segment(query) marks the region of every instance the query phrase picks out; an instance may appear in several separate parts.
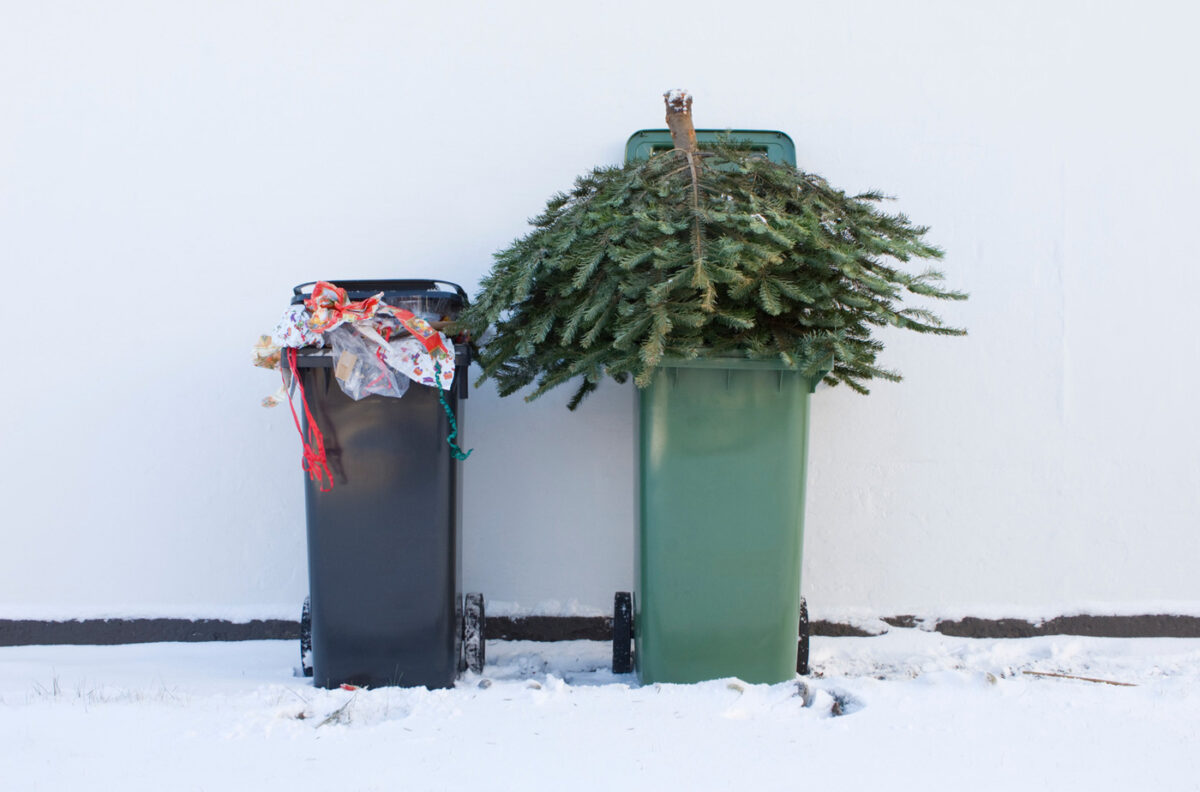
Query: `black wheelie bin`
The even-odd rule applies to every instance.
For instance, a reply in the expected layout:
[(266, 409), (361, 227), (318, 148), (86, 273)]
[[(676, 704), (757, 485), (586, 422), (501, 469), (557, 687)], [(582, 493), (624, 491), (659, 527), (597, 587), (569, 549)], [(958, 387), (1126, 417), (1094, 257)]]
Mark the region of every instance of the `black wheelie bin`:
[[(345, 394), (334, 379), (334, 361), (327, 351), (306, 347), (296, 355), (296, 374), (306, 399), (304, 432), (310, 419), (320, 429), (333, 486), (327, 491), (311, 477), (305, 483), (309, 592), (302, 619), (302, 652), (305, 670), (319, 687), (400, 685), (450, 688), (464, 667), (482, 665), (482, 596), (468, 595), (466, 609), (461, 587), (461, 465), (446, 438), (462, 426), (462, 401), (467, 395), (468, 344), (455, 343), (455, 381), (441, 401), (437, 387), (411, 383), (401, 399), (370, 395), (356, 401)], [(462, 287), (439, 280), (353, 280), (336, 282), (355, 301), (383, 292), (383, 303), (409, 310), (428, 321), (453, 319), (468, 301)], [(292, 304), (302, 303), (314, 284), (295, 287)], [(469, 628), (469, 645), (464, 647), (464, 624)]]

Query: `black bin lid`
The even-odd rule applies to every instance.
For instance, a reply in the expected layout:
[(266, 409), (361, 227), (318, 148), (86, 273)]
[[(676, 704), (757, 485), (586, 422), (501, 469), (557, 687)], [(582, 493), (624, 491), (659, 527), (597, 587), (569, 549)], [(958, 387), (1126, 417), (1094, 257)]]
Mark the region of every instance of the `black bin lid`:
[[(363, 300), (383, 291), (385, 303), (391, 299), (415, 297), (455, 300), (463, 306), (467, 305), (468, 299), (466, 292), (460, 285), (448, 281), (437, 279), (360, 279), (358, 280), (333, 280), (327, 281), (346, 290), (348, 298), (353, 301)], [(312, 287), (318, 282), (314, 281), (300, 284), (294, 287), (290, 304), (300, 304), (311, 295)], [(443, 287), (449, 287), (453, 290), (448, 291)]]

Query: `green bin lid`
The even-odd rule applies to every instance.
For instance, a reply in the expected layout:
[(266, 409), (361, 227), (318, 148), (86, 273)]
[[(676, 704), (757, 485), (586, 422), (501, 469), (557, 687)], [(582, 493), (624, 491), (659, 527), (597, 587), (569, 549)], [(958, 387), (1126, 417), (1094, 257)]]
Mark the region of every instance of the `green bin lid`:
[[(726, 130), (705, 129), (696, 131), (698, 141), (702, 143), (715, 141), (718, 136), (725, 135), (737, 140), (749, 142), (754, 149), (760, 150), (773, 162), (795, 166), (796, 162), (795, 145), (789, 136), (783, 132), (772, 130)], [(627, 142), (625, 152), (625, 162), (648, 159), (654, 153), (671, 150), (674, 146), (668, 129), (657, 129), (655, 130), (640, 130), (632, 134)]]

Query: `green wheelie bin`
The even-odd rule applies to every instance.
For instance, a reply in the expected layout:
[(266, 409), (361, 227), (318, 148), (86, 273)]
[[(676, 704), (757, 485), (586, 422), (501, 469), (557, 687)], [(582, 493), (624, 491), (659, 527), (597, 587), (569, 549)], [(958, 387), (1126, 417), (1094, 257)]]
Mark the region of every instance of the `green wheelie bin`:
[[(663, 363), (649, 386), (639, 392), (640, 513), (634, 597), (619, 592), (614, 615), (614, 670), (624, 670), (631, 659), (642, 682), (690, 682), (732, 676), (751, 682), (774, 683), (793, 679), (799, 664), (807, 666), (807, 645), (798, 646), (803, 609), (800, 590), (809, 396), (828, 368), (808, 376), (775, 360), (711, 358)], [(795, 165), (795, 146), (785, 133), (769, 130), (696, 130), (700, 142), (712, 141), (725, 134), (743, 141), (772, 161)], [(627, 163), (673, 147), (668, 130), (639, 130), (626, 141)]]
[(809, 397), (823, 372), (809, 377), (777, 361), (737, 359), (667, 361), (640, 395), (640, 509), (633, 616), (636, 637), (635, 666), (641, 682), (690, 682), (732, 676), (752, 683), (775, 683), (793, 679), (797, 669), (798, 630), (801, 614), (800, 582), (809, 406)]

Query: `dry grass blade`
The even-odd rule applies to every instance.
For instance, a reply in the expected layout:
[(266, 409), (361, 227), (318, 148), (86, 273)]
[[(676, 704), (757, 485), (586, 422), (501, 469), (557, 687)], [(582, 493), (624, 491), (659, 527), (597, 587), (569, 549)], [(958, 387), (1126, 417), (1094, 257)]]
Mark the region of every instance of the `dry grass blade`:
[(1116, 686), (1126, 686), (1133, 687), (1138, 685), (1131, 683), (1094, 678), (1051, 672), (1043, 672), (1026, 670), (1022, 672), (1027, 675), (1046, 677), (1062, 678)]

